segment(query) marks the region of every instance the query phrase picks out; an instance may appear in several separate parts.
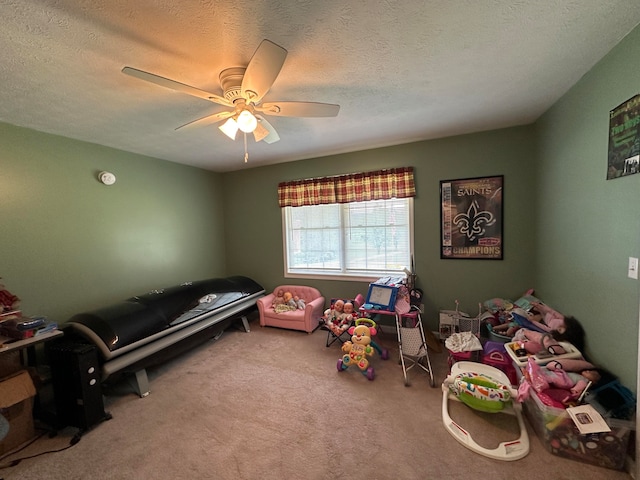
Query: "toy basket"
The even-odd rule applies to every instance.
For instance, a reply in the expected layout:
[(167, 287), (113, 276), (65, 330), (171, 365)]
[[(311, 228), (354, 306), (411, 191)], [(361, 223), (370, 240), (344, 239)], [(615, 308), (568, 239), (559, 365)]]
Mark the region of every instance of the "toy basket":
[(493, 341), (498, 342), (505, 344), (513, 341), (513, 338), (505, 335), (500, 334), (494, 331), (491, 325), (492, 324), (487, 324), (488, 334), (489, 338)]

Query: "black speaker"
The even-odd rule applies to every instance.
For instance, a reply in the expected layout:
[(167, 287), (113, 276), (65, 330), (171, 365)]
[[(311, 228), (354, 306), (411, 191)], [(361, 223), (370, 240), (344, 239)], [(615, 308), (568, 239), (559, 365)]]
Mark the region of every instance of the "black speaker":
[(111, 418), (111, 415), (104, 410), (104, 404), (100, 379), (100, 371), (97, 350), (93, 345), (78, 343), (68, 343), (64, 341), (47, 344), (47, 354), (50, 365), (56, 410), (56, 420), (59, 426), (72, 426), (77, 427), (82, 431), (88, 430), (100, 422)]

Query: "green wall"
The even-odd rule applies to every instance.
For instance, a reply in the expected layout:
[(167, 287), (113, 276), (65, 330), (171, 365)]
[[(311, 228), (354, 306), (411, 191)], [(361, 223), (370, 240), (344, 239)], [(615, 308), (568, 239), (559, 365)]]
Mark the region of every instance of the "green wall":
[[(640, 30), (639, 26), (534, 125), (382, 148), (219, 174), (0, 123), (1, 156), (0, 181), (0, 275), (9, 289), (21, 297), (24, 313), (64, 321), (74, 313), (108, 304), (148, 290), (197, 279), (233, 274), (249, 275), (270, 289), (283, 282), (315, 284), (327, 297), (350, 296), (367, 289), (362, 282), (298, 281), (284, 278), (281, 221), (276, 188), (280, 181), (400, 166), (415, 167), (417, 194), (415, 201), (415, 259), (419, 285), (424, 289), (427, 327), (436, 329), (438, 309), (452, 308), (457, 298), (463, 309), (475, 314), (478, 302), (494, 297), (514, 298), (531, 287), (551, 306), (580, 320), (586, 328), (591, 359), (618, 374), (626, 385), (635, 388), (639, 313), (638, 282), (625, 276), (628, 256), (639, 257), (640, 222), (637, 213), (640, 175), (606, 181), (608, 111), (640, 91)], [(439, 259), (439, 180), (504, 174), (505, 254), (504, 261), (444, 260)], [(98, 171), (110, 170), (119, 177), (115, 185), (108, 188), (97, 181)]]
[(606, 181), (609, 120), (608, 112), (640, 91), (640, 26), (615, 48), (537, 122), (539, 158), (538, 167), (536, 230), (538, 234), (536, 276), (536, 285), (547, 302), (566, 314), (574, 315), (587, 329), (588, 353), (596, 363), (606, 367), (621, 378), (629, 388), (635, 387), (639, 313), (638, 281), (627, 277), (628, 257), (640, 257), (640, 230), (638, 208), (640, 201), (640, 174)]
[[(437, 309), (453, 307), (455, 298), (468, 313), (475, 313), (478, 302), (495, 296), (514, 299), (527, 288), (534, 288), (540, 298), (556, 309), (579, 319), (587, 332), (587, 353), (593, 362), (610, 370), (635, 391), (636, 384), (639, 308), (638, 281), (627, 278), (628, 256), (639, 257), (640, 218), (636, 212), (640, 194), (640, 175), (606, 181), (609, 111), (640, 91), (640, 27), (636, 28), (546, 113), (534, 125), (307, 160), (225, 174), (226, 226), (229, 271), (251, 272), (268, 290), (281, 283), (296, 283), (295, 279), (284, 279), (280, 210), (277, 205), (277, 184), (281, 181), (398, 166), (415, 166), (417, 193), (415, 205), (415, 256), (419, 284), (424, 290), (427, 327), (435, 329)], [(438, 187), (442, 179), (504, 174), (505, 261), (440, 260), (438, 250), (439, 220)], [(350, 282), (298, 281), (316, 285), (328, 297), (349, 296), (366, 290), (366, 284)]]
[[(515, 128), (344, 154), (239, 171), (223, 175), (226, 203), (226, 239), (229, 271), (247, 272), (269, 290), (282, 283), (311, 284), (319, 288), (327, 298), (354, 295), (359, 292), (365, 294), (368, 284), (360, 282), (284, 279), (281, 213), (277, 200), (277, 184), (282, 181), (400, 166), (414, 166), (417, 194), (414, 205), (415, 229), (415, 259), (418, 284), (425, 292), (425, 319), (430, 329), (437, 330), (437, 310), (454, 308), (455, 300), (459, 300), (462, 308), (473, 314), (477, 313), (478, 303), (493, 297), (516, 298), (532, 286), (534, 261), (533, 205), (535, 149), (533, 127)], [(503, 261), (457, 260), (442, 260), (439, 255), (440, 215), (439, 180), (504, 174), (505, 255)]]
[[(82, 311), (102, 306), (156, 288), (168, 287), (184, 281), (219, 276), (225, 273), (225, 256), (222, 189), (220, 175), (198, 169), (0, 123), (1, 160), (0, 177), (0, 275), (7, 288), (22, 299), (22, 308), (26, 315), (44, 315), (59, 323)], [(104, 169), (117, 175), (117, 183), (108, 187), (97, 181), (97, 173)]]

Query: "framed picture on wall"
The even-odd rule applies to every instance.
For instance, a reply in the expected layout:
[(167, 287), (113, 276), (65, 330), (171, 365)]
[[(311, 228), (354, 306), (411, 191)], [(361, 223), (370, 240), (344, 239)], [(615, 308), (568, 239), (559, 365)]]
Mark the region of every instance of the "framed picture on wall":
[(503, 260), (503, 190), (504, 176), (482, 177), (440, 181), (441, 219), (441, 236), (440, 255), (442, 259), (480, 259)]
[(636, 95), (609, 112), (610, 119), (609, 124), (609, 133), (607, 179), (614, 179), (633, 174), (640, 173), (640, 95)]

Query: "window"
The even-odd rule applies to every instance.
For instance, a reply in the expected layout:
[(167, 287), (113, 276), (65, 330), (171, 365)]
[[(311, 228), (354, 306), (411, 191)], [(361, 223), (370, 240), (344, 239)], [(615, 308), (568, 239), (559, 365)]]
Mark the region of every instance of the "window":
[(411, 263), (413, 244), (413, 198), (416, 193), (412, 166), (283, 182), (278, 185), (278, 202), (282, 209), (285, 268), (285, 277), (334, 277), (342, 279), (346, 277), (360, 281), (374, 279), (379, 276), (396, 275), (404, 271)]
[(283, 208), (283, 229), (285, 256), (285, 277), (347, 276), (367, 280), (381, 276), (403, 274), (403, 269), (410, 266), (413, 250), (413, 198), (409, 197), (346, 203), (337, 203)]

